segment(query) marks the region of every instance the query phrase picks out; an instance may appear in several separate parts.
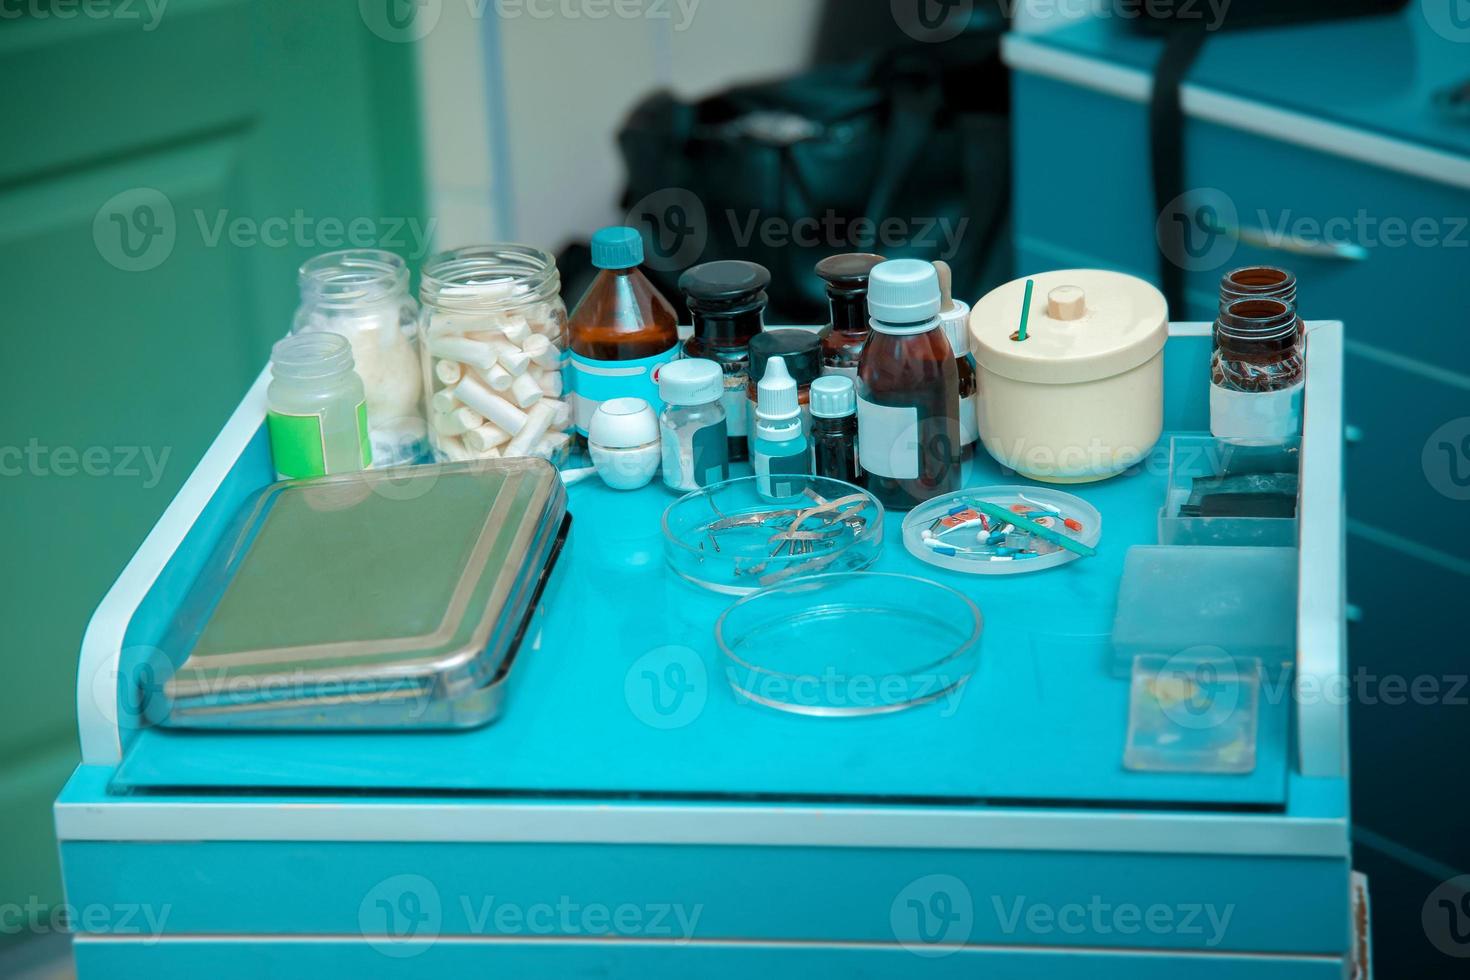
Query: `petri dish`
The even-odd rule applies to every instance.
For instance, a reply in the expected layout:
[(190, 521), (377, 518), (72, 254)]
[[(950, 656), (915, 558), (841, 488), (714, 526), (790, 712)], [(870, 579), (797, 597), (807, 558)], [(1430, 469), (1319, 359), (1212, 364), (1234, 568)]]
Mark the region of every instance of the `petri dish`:
[(722, 614), (715, 626), (716, 641), (725, 661), (727, 678), (737, 699), (796, 714), (823, 717), (857, 717), (895, 712), (944, 699), (950, 703), (975, 670), (983, 621), (979, 608), (961, 592), (928, 580), (899, 574), (860, 572), (822, 575), (779, 585), (739, 599)]
[(692, 584), (723, 594), (746, 595), (787, 581), (822, 574), (860, 571), (872, 565), (882, 551), (884, 509), (876, 498), (860, 487), (837, 480), (815, 476), (793, 477), (793, 495), (774, 496), (761, 493), (761, 479), (753, 476), (728, 480), (683, 496), (666, 508), (662, 520), (665, 557), (672, 570)]
[[(1036, 551), (1029, 555), (987, 557), (984, 553), (947, 554), (930, 546), (933, 538), (926, 540), (925, 531), (939, 532), (939, 542), (957, 549), (969, 548), (983, 550), (979, 537), (986, 532), (984, 528), (958, 527), (946, 533), (939, 523), (977, 498), (1008, 508), (1026, 508), (1020, 513), (1043, 512), (1039, 520), (1085, 545), (1095, 547), (1101, 538), (1102, 516), (1095, 507), (1073, 494), (1047, 488), (1015, 485), (971, 488), (935, 498), (913, 509), (903, 522), (902, 537), (906, 549), (921, 561), (946, 569), (972, 574), (1007, 575), (1041, 571), (1074, 561), (1081, 556), (1057, 545), (1031, 538), (1027, 545)], [(1047, 510), (1059, 513), (1064, 521), (1044, 515)]]

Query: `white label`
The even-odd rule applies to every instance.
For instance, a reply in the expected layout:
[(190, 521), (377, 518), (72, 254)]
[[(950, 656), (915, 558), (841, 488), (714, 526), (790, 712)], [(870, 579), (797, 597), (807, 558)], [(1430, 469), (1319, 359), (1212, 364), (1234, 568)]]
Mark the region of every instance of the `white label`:
[(969, 446), (978, 441), (979, 435), (977, 408), (975, 396), (971, 396), (961, 400), (960, 409), (960, 420), (961, 446)]
[(862, 468), (868, 473), (892, 479), (917, 479), (920, 474), (919, 414), (917, 408), (880, 405), (859, 397), (857, 401), (859, 456)]
[(1258, 393), (1235, 391), (1212, 384), (1210, 389), (1211, 433), (1217, 438), (1280, 441), (1298, 436), (1301, 428), (1303, 383), (1299, 383), (1281, 391)]

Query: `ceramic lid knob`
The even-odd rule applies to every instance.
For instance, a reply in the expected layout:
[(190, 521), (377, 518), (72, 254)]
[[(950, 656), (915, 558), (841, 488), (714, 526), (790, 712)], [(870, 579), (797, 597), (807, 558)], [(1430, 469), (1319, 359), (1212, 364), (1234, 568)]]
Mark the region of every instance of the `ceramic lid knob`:
[(1079, 319), (1086, 313), (1085, 292), (1080, 286), (1064, 285), (1052, 289), (1048, 294), (1048, 316), (1054, 320), (1067, 321)]

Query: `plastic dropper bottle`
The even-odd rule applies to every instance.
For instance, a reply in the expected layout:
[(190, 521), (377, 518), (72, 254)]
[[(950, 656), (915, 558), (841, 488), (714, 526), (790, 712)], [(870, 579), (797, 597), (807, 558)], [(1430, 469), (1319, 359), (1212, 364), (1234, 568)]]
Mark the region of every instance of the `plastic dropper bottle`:
[(797, 384), (788, 371), (783, 358), (777, 356), (767, 362), (764, 375), (758, 385), (758, 398), (755, 419), (755, 438), (752, 444), (752, 463), (758, 480), (757, 489), (762, 496), (772, 499), (788, 498), (799, 493), (801, 488), (799, 477), (810, 473), (808, 445), (801, 423)]
[(601, 270), (572, 313), (569, 322), (572, 382), (576, 432), (583, 445), (594, 413), (601, 403), (615, 398), (642, 398), (657, 412), (662, 408), (656, 376), (659, 367), (673, 360), (678, 353), (677, 312), (639, 269), (644, 257), (643, 241), (637, 229), (610, 226), (595, 233), (591, 241), (592, 263)]
[(871, 274), (868, 298), (873, 332), (860, 359), (858, 383), (858, 417), (860, 458), (869, 490), (889, 509), (906, 510), (934, 497), (960, 489), (959, 375), (955, 355), (941, 327), (939, 282), (933, 264), (905, 258), (878, 265)]
[(977, 407), (978, 379), (972, 355), (969, 330), (970, 306), (963, 301), (954, 299), (951, 267), (942, 260), (934, 263), (940, 286), (941, 302), (939, 314), (941, 325), (955, 355), (959, 377), (960, 413), (959, 417), (961, 449), (963, 453), (972, 452), (979, 436)]

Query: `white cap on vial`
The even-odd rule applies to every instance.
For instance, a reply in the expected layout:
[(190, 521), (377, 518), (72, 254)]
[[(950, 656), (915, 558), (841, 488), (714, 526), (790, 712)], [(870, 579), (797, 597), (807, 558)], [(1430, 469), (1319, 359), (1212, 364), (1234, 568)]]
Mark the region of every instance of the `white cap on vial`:
[(812, 384), (810, 390), (810, 406), (812, 417), (823, 418), (842, 418), (856, 413), (856, 400), (855, 385), (852, 379), (844, 375), (829, 375), (816, 379)]
[(702, 405), (721, 400), (724, 392), (723, 368), (713, 360), (691, 358), (672, 361), (660, 367), (658, 373), (659, 397), (667, 404), (679, 406)]
[(799, 394), (796, 382), (790, 374), (783, 357), (775, 356), (767, 361), (764, 373), (756, 388), (758, 392), (756, 414), (758, 419), (776, 421), (800, 418)]

